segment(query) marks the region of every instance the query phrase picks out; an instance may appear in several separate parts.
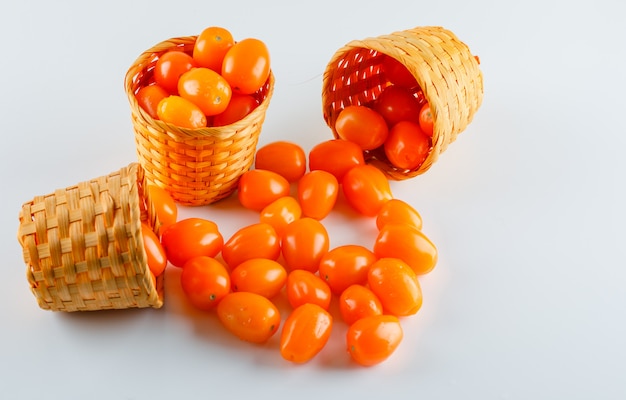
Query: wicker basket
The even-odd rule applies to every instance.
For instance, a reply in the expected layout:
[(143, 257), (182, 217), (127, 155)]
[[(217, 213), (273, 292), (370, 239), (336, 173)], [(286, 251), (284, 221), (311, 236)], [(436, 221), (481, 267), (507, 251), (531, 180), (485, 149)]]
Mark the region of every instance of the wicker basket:
[(274, 77), (272, 72), (265, 85), (255, 94), (260, 104), (256, 109), (240, 121), (227, 126), (196, 129), (185, 129), (152, 118), (139, 106), (135, 96), (137, 90), (152, 80), (154, 67), (159, 56), (168, 51), (177, 48), (191, 54), (197, 36), (191, 36), (171, 39), (160, 43), (141, 54), (129, 69), (125, 78), (125, 88), (130, 105), (138, 159), (145, 171), (146, 179), (150, 182), (165, 188), (179, 204), (193, 206), (206, 205), (228, 196), (236, 189), (239, 177), (252, 166), (258, 140), (274, 88)]
[(23, 204), (19, 217), (18, 239), (23, 249), (23, 256), (27, 269), (27, 279), (40, 307), (44, 309), (58, 311), (80, 311), (152, 307), (159, 308), (163, 305), (163, 273), (155, 280), (147, 265), (147, 260), (142, 238), (141, 224), (144, 220), (158, 233), (159, 223), (144, 182), (143, 171), (137, 162), (113, 173), (41, 196)]
[(339, 113), (347, 105), (366, 105), (375, 99), (389, 83), (380, 64), (385, 56), (390, 56), (401, 62), (414, 76), (431, 108), (434, 122), (432, 148), (426, 160), (416, 170), (401, 170), (391, 165), (380, 149), (364, 153), (366, 161), (378, 167), (391, 179), (400, 180), (414, 177), (425, 172), (468, 125), (481, 104), (483, 95), (483, 80), (478, 61), (470, 52), (469, 48), (451, 32), (441, 27), (419, 27), (373, 38), (351, 41), (336, 52), (328, 64), (323, 77), (322, 99), (324, 119), (337, 139), (334, 123)]

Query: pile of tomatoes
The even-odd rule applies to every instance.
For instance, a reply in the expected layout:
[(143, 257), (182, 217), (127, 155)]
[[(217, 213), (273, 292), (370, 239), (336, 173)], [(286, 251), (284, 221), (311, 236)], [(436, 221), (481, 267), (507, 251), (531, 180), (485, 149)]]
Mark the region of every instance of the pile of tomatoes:
[(240, 120), (254, 110), (259, 104), (259, 92), (270, 76), (270, 56), (266, 43), (256, 38), (247, 38), (236, 42), (231, 33), (225, 28), (212, 26), (205, 29), (195, 40), (192, 53), (185, 52), (183, 48), (174, 48), (160, 55), (156, 61), (153, 72), (154, 78), (144, 86), (140, 87), (135, 94), (138, 103), (152, 118), (161, 120), (183, 128), (195, 129), (210, 126), (224, 126)]

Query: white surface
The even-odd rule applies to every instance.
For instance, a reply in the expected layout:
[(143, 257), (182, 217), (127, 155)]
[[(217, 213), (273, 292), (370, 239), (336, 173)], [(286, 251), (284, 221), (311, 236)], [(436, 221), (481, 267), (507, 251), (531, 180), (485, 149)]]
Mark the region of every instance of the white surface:
[[(623, 116), (626, 105), (624, 5), (618, 1), (527, 1), (512, 3), (489, 1), (322, 1), (308, 3), (288, 2), (137, 1), (133, 2), (13, 2), (2, 7), (0, 29), (3, 45), (0, 59), (2, 200), (0, 319), (0, 397), (15, 399), (133, 399), (242, 397), (267, 398), (332, 398), (513, 399), (626, 399), (626, 345), (625, 160), (626, 132)], [(20, 205), (35, 196), (113, 171), (135, 160), (133, 136), (123, 84), (124, 73), (141, 51), (166, 38), (195, 34), (208, 25), (227, 26), (237, 38), (255, 35), (269, 44), (277, 84), (260, 143), (281, 139), (296, 141), (306, 149), (332, 136), (321, 118), (321, 73), (335, 50), (349, 41), (422, 25), (441, 25), (453, 31), (481, 58), (485, 82), (485, 100), (474, 121), (425, 176), (391, 185), (396, 196), (413, 204), (423, 215), (424, 229), (440, 249), (440, 263), (432, 273), (421, 279), (425, 303), (417, 315), (404, 321), (405, 339), (396, 355), (376, 368), (360, 368), (348, 363), (341, 341), (344, 330), (339, 323), (329, 345), (314, 361), (300, 367), (281, 360), (274, 341), (264, 347), (243, 344), (223, 331), (216, 319), (191, 310), (181, 298), (175, 270), (169, 269), (164, 309), (70, 314), (40, 311), (28, 288), (16, 232)], [(220, 214), (211, 209), (184, 209), (181, 215), (203, 215), (216, 219), (226, 237), (254, 217), (226, 208)], [(334, 244), (373, 240), (356, 229), (345, 224), (345, 217), (336, 214), (326, 222)]]

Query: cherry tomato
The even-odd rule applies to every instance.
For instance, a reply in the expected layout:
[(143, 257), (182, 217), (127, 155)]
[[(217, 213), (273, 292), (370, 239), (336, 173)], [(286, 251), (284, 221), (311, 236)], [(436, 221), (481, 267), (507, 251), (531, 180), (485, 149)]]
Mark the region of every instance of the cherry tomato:
[(372, 150), (377, 148), (384, 143), (388, 135), (388, 127), (384, 118), (376, 111), (366, 106), (352, 105), (344, 108), (339, 114), (335, 122), (335, 129), (339, 138), (356, 143), (363, 150)]
[(157, 84), (167, 91), (170, 94), (178, 94), (178, 80), (182, 74), (197, 66), (196, 62), (193, 60), (192, 56), (180, 50), (171, 50), (161, 55), (156, 62), (154, 72), (154, 78)]
[(221, 113), (214, 116), (212, 126), (224, 126), (232, 124), (241, 120), (253, 111), (259, 104), (257, 99), (250, 95), (241, 95), (233, 94), (225, 110)]
[(373, 251), (376, 256), (380, 258), (389, 257), (395, 257), (401, 259), (409, 265), (417, 275), (422, 275), (428, 273), (435, 267), (438, 257), (437, 249), (430, 239), (421, 231), (405, 224), (387, 224), (380, 230), (373, 247)]
[(296, 199), (290, 196), (285, 196), (274, 201), (260, 211), (260, 222), (270, 224), (275, 230), (278, 236), (282, 237), (286, 226), (291, 223), (300, 218), (302, 214), (301, 206)]
[(433, 133), (433, 123), (434, 125), (432, 113), (430, 107), (428, 103), (427, 103), (422, 106), (419, 115), (419, 123), (420, 127), (424, 133), (430, 137), (432, 137)]
[(265, 83), (270, 75), (270, 57), (268, 49), (264, 42), (255, 38), (248, 38), (235, 43), (224, 56), (222, 67), (221, 74), (230, 84), (234, 93), (247, 94), (251, 94), (259, 90)]
[(431, 145), (430, 137), (425, 134), (417, 123), (406, 121), (401, 121), (392, 127), (387, 140), (384, 145), (384, 151), (387, 158), (391, 164), (400, 169), (411, 170), (417, 169), (424, 161), (427, 157), (430, 151)]
[(342, 181), (342, 188), (347, 201), (356, 211), (366, 216), (376, 216), (384, 204), (393, 197), (389, 182), (383, 173), (377, 168), (368, 164), (354, 166), (346, 173)]
[(156, 185), (150, 184), (147, 188), (151, 202), (155, 209), (156, 214), (161, 224), (161, 229), (164, 229), (176, 222), (178, 215), (178, 209), (174, 200), (166, 190)]
[(363, 318), (350, 325), (346, 337), (347, 350), (354, 361), (363, 366), (372, 366), (380, 363), (388, 359), (395, 351), (403, 339), (403, 331), (399, 320), (397, 317), (389, 315), (375, 315)]
[(307, 173), (299, 180), (297, 189), (298, 199), (301, 206), (303, 215), (309, 217), (319, 220), (323, 219), (331, 212), (335, 205), (339, 190), (339, 184), (336, 177), (329, 172), (321, 170), (315, 170)]
[(413, 227), (418, 230), (422, 230), (422, 219), (420, 214), (411, 205), (400, 199), (391, 199), (385, 203), (379, 212), (376, 217), (376, 225), (379, 231), (386, 225), (391, 224), (405, 224)]
[(339, 303), (339, 308), (343, 321), (350, 325), (362, 318), (375, 315), (381, 315), (383, 312), (383, 307), (378, 297), (370, 289), (363, 285), (359, 284), (355, 284), (348, 287), (340, 294)]
[(193, 50), (192, 57), (198, 66), (205, 67), (217, 72), (221, 73), (222, 62), (226, 53), (235, 43), (234, 39), (230, 31), (222, 27), (212, 26), (204, 29), (198, 36), (195, 41)]
[(222, 257), (229, 267), (233, 269), (243, 262), (255, 258), (263, 258), (273, 260), (277, 260), (280, 254), (280, 239), (272, 226), (266, 223), (256, 223), (242, 228), (235, 232), (224, 244), (222, 250)]
[(332, 295), (331, 291), (326, 282), (317, 275), (309, 271), (297, 269), (288, 273), (286, 285), (286, 293), (288, 301), (294, 309), (303, 304), (310, 303), (315, 304), (326, 310), (329, 308)]
[(219, 73), (207, 68), (199, 67), (190, 70), (181, 75), (178, 82), (178, 91), (180, 96), (190, 101), (200, 108), (206, 116), (211, 116), (219, 114), (225, 111), (230, 101), (232, 95), (232, 91), (228, 83)]
[(231, 292), (222, 299), (217, 306), (217, 314), (220, 321), (225, 326), (227, 330), (242, 340), (254, 343), (266, 343), (278, 330), (281, 322), (279, 310), (270, 300), (258, 294), (249, 292)]
[(294, 143), (286, 141), (276, 141), (265, 145), (257, 150), (255, 162), (255, 168), (258, 169), (270, 170), (282, 176), (290, 182), (296, 182), (306, 173), (306, 155), (303, 149), (298, 145)]
[(214, 222), (200, 218), (187, 218), (176, 222), (163, 230), (161, 240), (168, 259), (172, 265), (182, 268), (189, 259), (199, 256), (215, 257), (222, 249), (224, 241), (222, 236)]
[(207, 311), (214, 309), (225, 296), (230, 292), (231, 286), (231, 280), (228, 271), (225, 266), (215, 259), (211, 257), (203, 256), (199, 256), (190, 259), (185, 264), (181, 274), (180, 280), (183, 291), (186, 297), (193, 306), (201, 310)]
[(250, 259), (239, 264), (231, 273), (231, 279), (233, 291), (240, 291), (256, 293), (268, 298), (271, 298), (277, 295), (285, 285), (287, 278), (287, 273), (284, 267), (276, 261), (269, 259), (256, 258)]
[(382, 68), (388, 81), (395, 85), (406, 88), (415, 88), (418, 84), (416, 78), (412, 74), (402, 63), (390, 56), (386, 56), (382, 63)]
[(179, 127), (193, 129), (206, 127), (207, 123), (207, 118), (200, 108), (190, 101), (179, 96), (171, 95), (159, 102), (157, 109), (157, 115), (160, 120), (167, 123), (170, 123)]
[(401, 121), (412, 121), (418, 124), (421, 106), (418, 100), (408, 89), (395, 85), (391, 85), (384, 89), (374, 103), (373, 108), (376, 111), (382, 116), (390, 127)]
[(330, 313), (317, 305), (308, 303), (301, 305), (292, 311), (286, 319), (282, 329), (280, 341), (280, 352), (282, 357), (286, 360), (297, 363), (304, 363), (315, 357), (324, 347), (328, 341), (332, 330), (333, 320)]
[(241, 175), (238, 184), (238, 198), (241, 205), (248, 209), (259, 211), (274, 201), (282, 197), (290, 195), (290, 184), (284, 177), (272, 171), (259, 169), (255, 169), (247, 171)]
[(157, 111), (159, 102), (163, 99), (169, 96), (168, 92), (157, 84), (141, 87), (137, 92), (135, 97), (136, 97), (138, 103), (142, 108), (146, 112), (153, 118), (156, 119), (158, 118)]
[(377, 259), (373, 252), (363, 246), (357, 245), (343, 245), (332, 249), (322, 256), (319, 265), (319, 276), (326, 281), (333, 293), (340, 294), (348, 287), (354, 284), (366, 284), (368, 269)]
[(421, 307), (422, 303), (422, 294), (420, 285), (418, 281), (417, 276), (410, 266), (400, 259), (394, 258), (382, 258), (373, 263), (368, 272), (368, 284), (373, 293), (379, 298), (385, 312), (397, 316), (408, 316), (417, 313)]
[(167, 266), (167, 258), (164, 250), (158, 237), (149, 225), (142, 222), (141, 226), (142, 230), (143, 245), (147, 256), (147, 264), (150, 270), (155, 277), (161, 275)]
[(327, 230), (321, 222), (312, 218), (306, 217), (294, 221), (285, 227), (283, 232), (281, 245), (283, 258), (289, 270), (302, 269), (312, 272), (316, 272), (321, 258), (329, 250), (329, 238)]
[(338, 182), (342, 182), (343, 177), (348, 170), (355, 166), (365, 164), (363, 153), (360, 147), (356, 144), (349, 141), (338, 139), (327, 140), (314, 146), (309, 153), (309, 168), (311, 171), (316, 170), (323, 170), (332, 174), (337, 178)]

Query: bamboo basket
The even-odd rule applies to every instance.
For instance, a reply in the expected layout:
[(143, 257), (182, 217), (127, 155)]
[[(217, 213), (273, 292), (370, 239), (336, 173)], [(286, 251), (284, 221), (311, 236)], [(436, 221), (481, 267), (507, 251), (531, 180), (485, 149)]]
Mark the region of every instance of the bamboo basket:
[(376, 99), (389, 82), (380, 65), (384, 57), (391, 56), (403, 64), (416, 79), (430, 105), (434, 122), (431, 152), (421, 166), (413, 170), (402, 170), (395, 167), (386, 159), (384, 152), (380, 149), (364, 152), (366, 161), (378, 167), (391, 179), (400, 180), (411, 178), (426, 172), (445, 150), (470, 123), (482, 102), (483, 94), (483, 79), (478, 60), (472, 55), (468, 46), (462, 42), (451, 32), (441, 27), (418, 27), (382, 36), (352, 41), (336, 51), (327, 65), (323, 78), (322, 98), (324, 119), (338, 139), (334, 124), (340, 111), (348, 105), (366, 105)]
[(42, 309), (57, 311), (82, 311), (152, 307), (159, 308), (163, 305), (163, 273), (155, 279), (147, 266), (147, 257), (143, 244), (141, 229), (142, 220), (148, 223), (158, 234), (160, 225), (146, 187), (143, 171), (138, 163), (133, 163), (115, 172), (37, 197), (23, 204), (19, 217), (18, 241), (22, 245), (27, 278), (31, 290)]
[(238, 122), (226, 126), (191, 129), (182, 128), (154, 119), (139, 106), (135, 96), (137, 90), (152, 80), (154, 67), (159, 56), (166, 52), (177, 48), (191, 54), (197, 35), (166, 40), (158, 44), (141, 54), (128, 70), (125, 79), (125, 88), (130, 105), (138, 159), (144, 170), (147, 181), (166, 189), (175, 201), (183, 205), (196, 206), (207, 205), (230, 195), (236, 188), (240, 176), (252, 166), (258, 140), (274, 88), (274, 75), (270, 71), (270, 76), (265, 84), (255, 95), (260, 104), (255, 110)]

